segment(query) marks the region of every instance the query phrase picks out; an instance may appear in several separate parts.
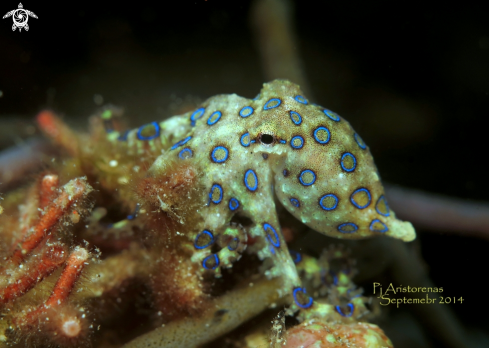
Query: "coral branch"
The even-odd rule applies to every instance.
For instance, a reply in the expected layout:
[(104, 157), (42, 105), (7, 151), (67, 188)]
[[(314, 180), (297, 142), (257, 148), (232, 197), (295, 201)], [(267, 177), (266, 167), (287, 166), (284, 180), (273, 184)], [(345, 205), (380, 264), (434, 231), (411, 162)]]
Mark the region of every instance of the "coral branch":
[(43, 209), (49, 205), (53, 201), (57, 195), (57, 189), (59, 185), (59, 179), (57, 175), (48, 174), (43, 177), (41, 181), (40, 190), (40, 194), (39, 209)]
[(70, 254), (65, 267), (53, 290), (52, 294), (46, 302), (44, 307), (49, 307), (63, 303), (68, 297), (81, 273), (90, 254), (83, 248), (77, 246), (74, 251)]
[(16, 313), (13, 318), (12, 323), (25, 334), (33, 330), (40, 332), (40, 336), (44, 336), (55, 342), (59, 345), (68, 346), (80, 346), (81, 342), (87, 338), (87, 321), (84, 309), (76, 306), (66, 301), (82, 271), (90, 255), (86, 249), (80, 247), (76, 247), (69, 257), (62, 273), (55, 285), (49, 298), (41, 305), (33, 310), (24, 310)]
[(79, 151), (77, 139), (78, 139), (77, 135), (63, 122), (52, 112), (47, 110), (44, 110), (37, 115), (37, 122), (42, 131), (46, 133), (53, 140), (67, 150), (69, 154), (73, 156), (77, 156)]
[(52, 246), (44, 252), (40, 258), (36, 258), (21, 268), (28, 269), (22, 273), (20, 277), (14, 277), (4, 288), (0, 289), (0, 304), (5, 304), (11, 301), (25, 293), (31, 289), (44, 278), (52, 273), (59, 265), (63, 263), (66, 257), (66, 249), (60, 244)]
[(270, 80), (278, 78), (283, 79), (288, 79), (295, 83), (299, 84), (304, 92), (312, 99), (312, 94), (299, 56), (297, 53), (297, 41), (294, 34), (293, 25), (293, 11), (291, 2), (287, 0), (262, 0), (254, 2), (251, 20), (256, 32), (255, 36), (259, 46), (265, 75), (266, 79)]
[(50, 308), (58, 308), (63, 305), (71, 292), (84, 267), (85, 263), (90, 255), (85, 248), (77, 247), (70, 255), (66, 263), (66, 265), (51, 294), (47, 301), (42, 305), (33, 311), (28, 312), (25, 316), (17, 317), (16, 323), (24, 326), (33, 324), (37, 318), (38, 318)]
[(86, 183), (86, 178), (76, 178), (64, 185), (58, 197), (48, 206), (46, 208), (44, 213), (37, 224), (33, 227), (33, 231), (29, 234), (15, 251), (10, 259), (10, 262), (17, 264), (24, 260), (26, 256), (30, 254), (35, 247), (37, 247), (46, 236), (49, 231), (61, 218), (69, 209), (77, 201), (92, 190), (90, 186)]
[(435, 194), (390, 185), (386, 185), (385, 190), (390, 205), (401, 218), (411, 221), (414, 224), (428, 229), (450, 233), (455, 233), (474, 236), (489, 239), (489, 204), (485, 203), (475, 203)]
[(205, 312), (199, 317), (187, 318), (180, 320), (174, 321), (137, 338), (123, 346), (123, 348), (139, 348), (152, 346), (169, 348), (176, 347), (194, 347), (210, 341), (235, 328), (247, 320), (258, 314), (273, 304), (280, 300), (278, 289), (282, 286), (280, 278), (269, 280), (261, 280), (248, 287), (234, 291), (216, 299), (215, 306)]

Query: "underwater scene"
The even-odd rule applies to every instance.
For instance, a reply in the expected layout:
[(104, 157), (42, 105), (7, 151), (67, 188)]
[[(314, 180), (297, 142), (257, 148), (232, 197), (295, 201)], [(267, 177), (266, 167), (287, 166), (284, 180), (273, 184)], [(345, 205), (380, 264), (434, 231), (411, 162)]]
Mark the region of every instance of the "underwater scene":
[(342, 2), (275, 0), (228, 1), (188, 0), (156, 3), (2, 3), (0, 29), (0, 347), (48, 347), (139, 348), (147, 347), (298, 348), (489, 348), (489, 300), (484, 298), (489, 229), (485, 118), (489, 115), (489, 24), (484, 8), (462, 3), (455, 7), (358, 1)]

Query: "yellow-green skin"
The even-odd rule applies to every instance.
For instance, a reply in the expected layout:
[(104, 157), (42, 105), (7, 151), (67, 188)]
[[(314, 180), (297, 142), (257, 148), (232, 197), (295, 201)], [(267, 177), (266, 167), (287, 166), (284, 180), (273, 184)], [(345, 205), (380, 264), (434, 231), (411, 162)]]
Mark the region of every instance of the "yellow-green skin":
[[(252, 100), (234, 95), (221, 95), (210, 98), (197, 110), (159, 123), (158, 137), (150, 140), (139, 140), (136, 130), (128, 133), (127, 140), (135, 149), (142, 142), (159, 142), (165, 149), (148, 172), (157, 172), (170, 159), (193, 162), (203, 175), (199, 179), (208, 194), (202, 198), (202, 208), (194, 212), (200, 214), (202, 223), (196, 226), (193, 237), (196, 248), (193, 260), (200, 263), (209, 255), (214, 263), (206, 264), (217, 271), (220, 266), (228, 266), (232, 259), (229, 248), (224, 248), (215, 256), (220, 258), (218, 267), (210, 247), (197, 249), (206, 245), (210, 237), (201, 233), (206, 230), (212, 233), (216, 240), (227, 229), (226, 234), (238, 237), (243, 243), (243, 232), (228, 226), (235, 213), (248, 218), (254, 223), (246, 229), (247, 234), (258, 241), (252, 247), (261, 259), (271, 258), (274, 265), (266, 275), (284, 277), (285, 291), (300, 287), (301, 283), (280, 229), (274, 197), (294, 216), (313, 229), (326, 235), (339, 238), (360, 238), (383, 235), (410, 241), (416, 237), (411, 223), (397, 220), (385, 201), (383, 188), (369, 150), (347, 121), (330, 111), (307, 101), (298, 86), (286, 80), (276, 80), (265, 84), (258, 97)], [(156, 126), (149, 124), (147, 129), (140, 128), (140, 134), (155, 134)], [(233, 197), (239, 202), (239, 208), (233, 211), (228, 204)], [(345, 155), (342, 168), (341, 161), (346, 152), (357, 158), (354, 170), (352, 156)], [(303, 147), (297, 150), (299, 143), (296, 136), (303, 137)], [(245, 175), (251, 169), (259, 180), (257, 184), (252, 174)], [(335, 198), (324, 195), (335, 195), (337, 199), (336, 209), (328, 210), (334, 206)], [(311, 171), (316, 174), (313, 184)], [(363, 187), (370, 192), (370, 201), (366, 192)], [(218, 146), (227, 148), (227, 158), (224, 150)], [(222, 112), (219, 120), (216, 111)], [(218, 188), (222, 188), (222, 199)], [(329, 137), (324, 129), (329, 129)]]

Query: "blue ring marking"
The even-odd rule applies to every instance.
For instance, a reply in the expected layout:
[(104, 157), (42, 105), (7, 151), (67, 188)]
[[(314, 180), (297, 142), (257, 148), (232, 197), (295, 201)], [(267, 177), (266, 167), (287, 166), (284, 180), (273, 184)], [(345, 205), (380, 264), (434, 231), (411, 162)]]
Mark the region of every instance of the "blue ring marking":
[[(222, 112), (220, 111), (216, 111), (212, 113), (207, 120), (207, 125), (211, 126), (218, 122), (222, 116)], [(212, 119), (214, 115), (217, 115), (217, 119), (216, 117), (213, 121)]]
[[(378, 219), (373, 219), (369, 227), (371, 231), (374, 232), (384, 233), (388, 231), (388, 228), (385, 223), (384, 223)], [(382, 230), (374, 229), (374, 224), (376, 223), (380, 223), (384, 228)]]
[(289, 248), (289, 253), (292, 257), (295, 264), (297, 264), (302, 261), (302, 254), (294, 250), (290, 249)]
[(341, 316), (346, 317), (351, 317), (353, 315), (354, 311), (354, 305), (352, 303), (348, 303), (348, 306), (350, 310), (349, 314), (344, 314), (339, 305), (336, 305), (335, 308), (336, 310)]
[(340, 116), (335, 113), (327, 109), (324, 109), (323, 112), (327, 117), (336, 122), (339, 122), (340, 120)]
[(254, 110), (251, 106), (245, 106), (240, 110), (239, 115), (243, 118), (249, 117), (249, 116), (253, 114)]
[[(344, 223), (339, 225), (337, 228), (339, 232), (344, 233), (353, 233), (357, 231), (358, 230), (358, 226), (356, 224), (348, 222), (349, 223)], [(353, 230), (349, 231), (347, 230), (343, 230), (346, 226), (350, 226), (353, 227)]]
[[(313, 134), (314, 138), (318, 143), (322, 144), (326, 144), (330, 141), (331, 137), (331, 133), (330, 133), (329, 129), (323, 126), (321, 126), (315, 129)], [(327, 135), (327, 139), (325, 140), (320, 140), (317, 135), (318, 130), (319, 131), (322, 130), (326, 131)]]
[(196, 121), (201, 118), (204, 114), (205, 110), (205, 108), (199, 108), (191, 114), (190, 121), (191, 119), (191, 125), (194, 126), (195, 126)]
[[(300, 173), (299, 178), (300, 183), (304, 186), (310, 186), (314, 184), (316, 180), (316, 175), (312, 170), (308, 169), (304, 170)], [(311, 173), (313, 175), (313, 179), (312, 182), (308, 183), (305, 183), (303, 180), (302, 176), (307, 173)]]
[[(323, 210), (329, 211), (332, 210), (336, 209), (336, 208), (338, 204), (339, 200), (337, 196), (333, 194), (327, 194), (320, 197), (319, 204)], [(330, 197), (331, 197), (335, 199), (335, 203), (333, 207), (327, 207), (323, 204), (323, 200), (329, 197)]]
[(237, 210), (239, 208), (240, 204), (238, 200), (236, 198), (232, 197), (233, 198), (230, 198), (228, 205), (230, 210), (233, 211)]
[[(295, 125), (300, 125), (302, 122), (302, 118), (300, 114), (294, 111), (290, 111), (290, 113), (289, 111), (290, 117), (292, 121)], [(298, 118), (297, 122), (294, 118), (294, 116), (298, 117)]]
[(361, 149), (366, 149), (366, 144), (360, 136), (356, 133), (354, 133), (354, 138), (356, 142)]
[[(363, 209), (369, 206), (371, 202), (371, 195), (368, 189), (364, 188), (360, 188), (356, 190), (351, 194), (350, 199), (351, 203), (356, 207), (360, 209)], [(355, 203), (354, 196), (356, 194), (360, 192), (366, 192), (368, 197), (368, 201), (365, 205), (361, 206), (356, 202)]]
[[(264, 106), (264, 110), (267, 110), (275, 108), (281, 105), (281, 99), (277, 98), (271, 98)], [(270, 103), (274, 103), (272, 102), (277, 102), (277, 104), (275, 105), (269, 106)]]
[(282, 139), (278, 141), (282, 144), (286, 144), (287, 142), (288, 141)]
[(121, 134), (117, 139), (120, 141), (127, 141), (128, 133), (129, 135), (130, 130), (125, 130), (127, 131), (123, 131), (125, 132)]
[[(220, 262), (218, 257), (217, 254), (212, 254), (203, 259), (202, 264), (202, 266), (206, 269), (210, 270), (214, 270), (218, 267)], [(214, 258), (215, 265), (212, 267), (208, 267), (206, 264), (210, 258)]]
[[(377, 213), (378, 213), (383, 216), (387, 216), (386, 217), (390, 216), (390, 208), (384, 195), (381, 195), (378, 200), (376, 204), (376, 209)], [(378, 207), (381, 201), (384, 201), (384, 203), (386, 207), (387, 213), (385, 214), (380, 211)]]
[(192, 137), (193, 136), (188, 136), (188, 137), (184, 139), (179, 141), (172, 146), (171, 149), (172, 150), (173, 150), (187, 143)]
[[(193, 157), (193, 153), (191, 149), (187, 147), (186, 147), (179, 152), (178, 157), (181, 159), (187, 159)], [(187, 154), (187, 157), (184, 156)]]
[[(293, 137), (290, 142), (291, 147), (295, 149), (300, 149), (302, 148), (304, 144), (304, 140), (303, 137), (298, 135)], [(298, 140), (297, 139), (301, 141), (300, 145), (294, 145), (294, 140)]]
[[(213, 184), (210, 191), (209, 196), (210, 203), (211, 202), (215, 204), (219, 204), (222, 200), (223, 196), (223, 190), (221, 185), (217, 184)], [(219, 192), (219, 197), (215, 202), (212, 198), (214, 189), (217, 189)]]
[(308, 103), (306, 99), (302, 96), (300, 95), (298, 95), (294, 97), (295, 100), (300, 103), (303, 104), (307, 105)]
[[(214, 244), (215, 240), (214, 235), (208, 230), (204, 229), (203, 231), (198, 234), (197, 235), (194, 241), (194, 247), (197, 249), (204, 249)], [(202, 246), (199, 246), (198, 243), (198, 239), (202, 237), (204, 235), (206, 235), (210, 237), (210, 241), (206, 244)]]
[(290, 201), (292, 205), (298, 208), (300, 207), (300, 203), (298, 199), (294, 198), (290, 198)]
[[(244, 133), (240, 138), (240, 143), (243, 147), (247, 147), (250, 146), (251, 140), (250, 142), (250, 137), (248, 132)], [(245, 138), (248, 137), (248, 142), (245, 141)]]
[(256, 142), (256, 140), (251, 140), (250, 143), (252, 144)]
[(126, 219), (131, 220), (135, 219), (136, 218), (138, 213), (140, 209), (140, 204), (138, 203), (137, 202), (134, 212), (126, 217)]
[[(217, 163), (221, 163), (225, 162), (228, 158), (229, 154), (229, 150), (226, 148), (222, 146), (216, 146), (213, 150), (211, 154), (211, 159), (212, 157), (213, 162)], [(225, 155), (224, 158), (221, 159), (217, 159), (215, 156), (215, 152), (219, 150), (223, 150), (225, 151)]]
[[(233, 251), (234, 251), (239, 247), (239, 243), (240, 241), (238, 237), (234, 237), (229, 243), (228, 246), (228, 250)], [(234, 248), (231, 247), (231, 243), (234, 243), (232, 242), (236, 242), (236, 247)]]
[[(347, 152), (342, 155), (340, 163), (343, 170), (347, 172), (351, 172), (355, 170), (356, 168), (357, 162), (356, 157), (352, 154), (348, 152)], [(353, 167), (349, 169), (345, 167), (344, 163), (343, 163), (346, 158), (347, 157), (351, 157), (353, 160)]]
[(298, 301), (297, 296), (297, 292), (304, 292), (302, 293), (306, 294), (305, 288), (298, 287), (293, 290), (293, 297), (296, 304), (300, 307), (304, 309), (310, 308), (312, 306), (313, 302), (312, 296), (311, 298), (309, 295), (309, 300), (306, 304), (302, 304)]
[[(142, 140), (146, 141), (151, 140), (160, 136), (160, 127), (158, 123), (154, 121), (149, 124), (141, 126), (138, 130), (137, 134), (137, 138), (140, 140)], [(152, 124), (155, 129), (155, 134), (151, 136), (143, 136), (142, 133), (143, 129)]]
[[(265, 232), (267, 236), (267, 238), (274, 247), (279, 248), (280, 246), (280, 242), (279, 237), (276, 231), (270, 224), (266, 223), (264, 223), (263, 226)], [(275, 243), (273, 240), (271, 236), (267, 231), (267, 229), (272, 231), (274, 233)]]
[[(247, 189), (251, 191), (256, 191), (258, 187), (258, 179), (256, 174), (252, 169), (248, 169), (245, 173), (244, 178), (244, 183)], [(247, 180), (248, 182), (248, 176), (251, 175), (254, 177), (255, 181), (255, 185), (252, 187), (248, 185)]]

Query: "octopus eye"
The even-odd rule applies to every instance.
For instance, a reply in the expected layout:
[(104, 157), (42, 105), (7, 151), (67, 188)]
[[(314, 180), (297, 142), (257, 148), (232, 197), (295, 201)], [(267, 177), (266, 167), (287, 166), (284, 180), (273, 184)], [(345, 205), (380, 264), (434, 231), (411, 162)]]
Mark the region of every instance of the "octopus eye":
[(275, 141), (275, 137), (273, 135), (267, 134), (261, 134), (260, 138), (260, 142), (265, 145), (270, 145), (274, 143)]

